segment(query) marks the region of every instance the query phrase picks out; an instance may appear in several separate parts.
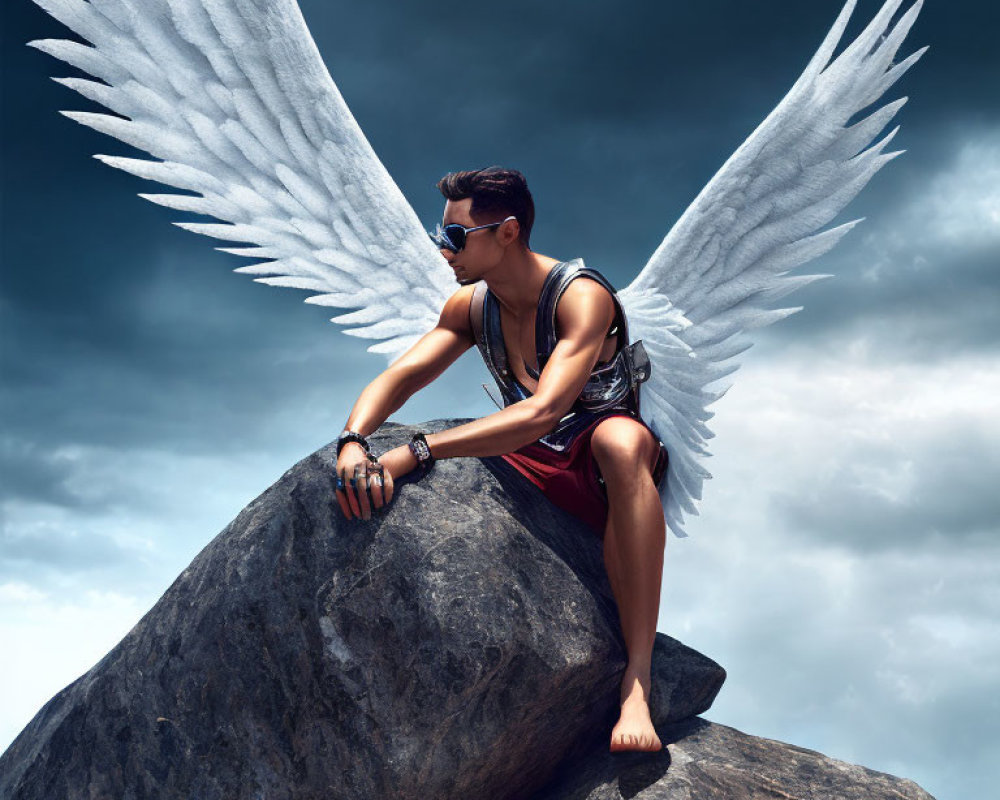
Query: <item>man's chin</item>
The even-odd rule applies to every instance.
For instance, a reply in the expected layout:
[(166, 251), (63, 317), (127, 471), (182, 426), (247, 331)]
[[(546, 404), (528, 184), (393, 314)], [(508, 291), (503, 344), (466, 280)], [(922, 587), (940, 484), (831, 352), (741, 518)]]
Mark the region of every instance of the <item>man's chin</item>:
[(478, 278), (458, 278), (456, 275), (456, 279), (460, 286), (464, 286), (474, 284), (478, 282)]

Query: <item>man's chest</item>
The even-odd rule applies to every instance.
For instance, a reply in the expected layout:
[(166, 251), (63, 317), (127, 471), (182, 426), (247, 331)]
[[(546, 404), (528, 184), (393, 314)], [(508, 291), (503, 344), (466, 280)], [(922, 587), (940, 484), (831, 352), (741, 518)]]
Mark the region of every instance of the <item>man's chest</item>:
[(538, 370), (538, 361), (536, 349), (536, 328), (537, 310), (517, 318), (500, 307), (500, 325), (507, 357), (508, 367), (518, 381), (533, 394), (537, 389), (537, 381), (527, 373), (526, 364), (537, 374)]
[[(518, 382), (533, 394), (537, 391), (538, 381), (529, 375), (526, 365), (537, 375), (539, 371), (536, 345), (543, 337), (537, 337), (536, 327), (538, 318), (537, 308), (531, 313), (517, 317), (511, 314), (501, 307), (499, 311), (500, 325), (509, 368)], [(609, 360), (614, 356), (616, 349), (616, 339), (612, 337), (604, 340), (597, 362), (601, 363)], [(556, 322), (555, 334), (558, 341), (558, 322)]]

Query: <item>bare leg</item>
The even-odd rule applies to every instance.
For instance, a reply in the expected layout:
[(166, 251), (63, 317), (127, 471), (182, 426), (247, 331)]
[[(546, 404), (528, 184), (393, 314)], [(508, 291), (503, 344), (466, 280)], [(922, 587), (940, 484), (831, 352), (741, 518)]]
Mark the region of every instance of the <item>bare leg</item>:
[(663, 748), (651, 722), (648, 705), (651, 687), (651, 659), (659, 606), (665, 539), (665, 523), (657, 491), (652, 479), (647, 446), (629, 447), (619, 425), (613, 440), (619, 457), (610, 456), (595, 442), (594, 453), (598, 459), (608, 492), (609, 516), (604, 542), (605, 562), (616, 601), (629, 661), (620, 687), (621, 715), (612, 732), (610, 751), (633, 750), (656, 751)]

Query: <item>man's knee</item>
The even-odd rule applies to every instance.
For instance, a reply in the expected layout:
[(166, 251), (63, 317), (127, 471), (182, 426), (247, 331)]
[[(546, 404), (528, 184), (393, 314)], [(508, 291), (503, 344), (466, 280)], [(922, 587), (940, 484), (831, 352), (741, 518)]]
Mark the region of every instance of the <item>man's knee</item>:
[(658, 444), (649, 430), (638, 421), (630, 417), (618, 416), (606, 419), (597, 425), (591, 438), (591, 450), (605, 480), (618, 475), (633, 475), (638, 472), (651, 470), (653, 458), (658, 448)]

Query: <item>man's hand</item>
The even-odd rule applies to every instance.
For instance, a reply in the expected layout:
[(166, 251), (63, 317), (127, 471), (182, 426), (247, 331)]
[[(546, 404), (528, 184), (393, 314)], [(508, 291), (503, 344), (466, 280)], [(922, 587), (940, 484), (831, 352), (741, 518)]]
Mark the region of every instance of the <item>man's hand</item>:
[[(357, 518), (370, 519), (372, 506), (377, 509), (388, 505), (394, 494), (394, 480), (412, 471), (418, 463), (407, 446), (396, 447), (377, 459), (382, 468), (381, 476), (372, 470), (372, 465), (360, 444), (351, 441), (343, 447), (337, 466), (337, 473), (343, 480), (345, 487), (336, 492), (341, 509), (347, 519)], [(360, 466), (356, 489), (351, 487), (350, 480)]]
[(336, 469), (338, 484), (336, 495), (342, 511), (347, 519), (357, 518), (370, 519), (372, 507), (381, 508), (391, 500), (393, 491), (392, 475), (383, 464), (371, 462), (362, 446), (355, 442), (349, 442), (342, 448)]
[(393, 478), (397, 479), (407, 474), (417, 467), (417, 460), (407, 445), (402, 445), (384, 453), (379, 459), (387, 471), (391, 472)]

